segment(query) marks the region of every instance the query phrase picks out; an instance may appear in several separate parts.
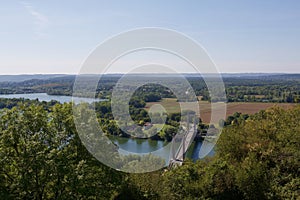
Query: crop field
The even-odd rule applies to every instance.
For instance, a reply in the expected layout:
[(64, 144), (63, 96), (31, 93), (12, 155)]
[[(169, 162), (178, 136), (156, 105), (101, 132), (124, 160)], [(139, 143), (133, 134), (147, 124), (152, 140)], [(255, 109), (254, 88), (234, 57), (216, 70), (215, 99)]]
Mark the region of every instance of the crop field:
[[(249, 102), (233, 102), (227, 104), (227, 108), (226, 117), (232, 115), (236, 112), (238, 112), (246, 114), (253, 114), (273, 106), (276, 105), (285, 109), (288, 109), (293, 107), (297, 104), (293, 103), (269, 103), (253, 102), (255, 103)], [(177, 102), (175, 98), (166, 98), (159, 102), (151, 102), (147, 103), (145, 109), (149, 110), (151, 106), (155, 104), (159, 104), (163, 106), (167, 112), (168, 113), (173, 113), (180, 112), (180, 106), (178, 102)], [(209, 123), (211, 115), (211, 104), (207, 101), (199, 101), (200, 115), (200, 117), (204, 123)]]

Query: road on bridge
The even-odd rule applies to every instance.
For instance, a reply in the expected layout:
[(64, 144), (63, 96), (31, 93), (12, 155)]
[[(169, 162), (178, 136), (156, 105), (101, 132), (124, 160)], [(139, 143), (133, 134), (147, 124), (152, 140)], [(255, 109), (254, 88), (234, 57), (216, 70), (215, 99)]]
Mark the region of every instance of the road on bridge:
[[(176, 136), (173, 138), (172, 145), (171, 149), (172, 149), (173, 149), (173, 151), (171, 150), (170, 163), (169, 161), (169, 166), (173, 166), (175, 164), (182, 165), (184, 158), (186, 152), (193, 141), (196, 135), (197, 131), (194, 124), (192, 124), (189, 129), (190, 130), (181, 136), (176, 137)], [(176, 148), (176, 141), (174, 141), (179, 139), (181, 141), (180, 145), (177, 151), (174, 151), (175, 148)]]

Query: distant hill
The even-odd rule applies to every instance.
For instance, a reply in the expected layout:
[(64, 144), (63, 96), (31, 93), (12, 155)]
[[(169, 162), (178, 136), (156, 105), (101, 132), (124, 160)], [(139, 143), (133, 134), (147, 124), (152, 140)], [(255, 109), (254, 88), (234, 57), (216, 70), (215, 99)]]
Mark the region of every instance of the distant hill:
[(25, 74), (27, 75), (0, 75), (0, 82), (21, 82), (34, 79), (43, 80), (54, 78), (69, 76), (65, 74), (35, 74), (29, 75)]
[(275, 79), (282, 79), (291, 80), (298, 79), (299, 81), (300, 77), (300, 74), (279, 74), (281, 75), (276, 75), (270, 76), (270, 78)]
[[(45, 82), (43, 81), (52, 82), (60, 82), (68, 80), (69, 81), (74, 81), (77, 75), (61, 74), (34, 74), (32, 75), (0, 75), (0, 83), (7, 82), (21, 83), (22, 82), (35, 82), (40, 81)], [(221, 73), (222, 78), (226, 79), (231, 78), (236, 79), (234, 78), (241, 79), (239, 78), (247, 79), (251, 79), (274, 80), (300, 80), (300, 74), (296, 74), (274, 73)], [(131, 74), (131, 76), (146, 76), (167, 77), (178, 76), (175, 74), (162, 74), (156, 73), (158, 74)], [(124, 74), (105, 74), (102, 78), (120, 78)], [(191, 77), (199, 77), (199, 74), (187, 73), (182, 75), (188, 78)], [(219, 74), (201, 74), (202, 77), (214, 77)], [(99, 76), (95, 75), (85, 75), (91, 77), (99, 78)]]
[[(241, 73), (237, 74), (222, 74), (224, 84), (226, 89), (228, 102), (273, 102), (300, 103), (300, 74), (280, 74), (252, 73)], [(76, 75), (71, 75), (57, 74), (55, 75), (24, 75), (0, 76), (0, 94), (13, 94), (36, 93), (46, 93), (50, 95), (65, 95), (69, 96), (73, 94), (73, 88), (76, 77)], [(123, 75), (121, 74), (106, 74), (101, 77), (101, 79), (97, 86), (98, 98), (110, 98), (114, 87)], [(199, 74), (183, 74), (192, 86), (197, 96), (202, 96), (202, 100), (208, 100), (211, 98), (204, 79), (199, 76)], [(138, 80), (146, 80), (151, 77), (155, 78), (155, 80), (166, 80), (164, 81), (176, 80), (175, 74), (165, 74), (130, 74), (128, 78), (130, 78), (130, 82), (134, 83)], [(151, 93), (162, 96), (161, 98), (167, 98), (175, 96), (170, 90), (157, 86), (148, 87), (148, 93)], [(99, 81), (99, 75), (84, 74), (81, 79), (82, 88), (87, 87), (91, 83), (97, 83), (95, 81)], [(211, 81), (215, 81), (216, 74), (206, 74), (202, 75)], [(178, 82), (176, 83), (180, 85), (182, 83)]]

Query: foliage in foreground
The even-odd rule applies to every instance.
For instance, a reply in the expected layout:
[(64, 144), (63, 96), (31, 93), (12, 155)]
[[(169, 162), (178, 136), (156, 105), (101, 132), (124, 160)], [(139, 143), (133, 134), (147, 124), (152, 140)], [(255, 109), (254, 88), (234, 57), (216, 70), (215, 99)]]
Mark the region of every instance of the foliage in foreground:
[(276, 107), (261, 112), (246, 119), (241, 117), (234, 123), (226, 127), (219, 140), (215, 157), (199, 161), (195, 163), (188, 161), (182, 166), (172, 170), (141, 174), (125, 174), (106, 167), (93, 158), (81, 143), (75, 130), (72, 114), (71, 104), (57, 104), (46, 110), (42, 106), (36, 105), (26, 106), (22, 104), (9, 110), (2, 110), (0, 114), (0, 199), (298, 199), (300, 195), (300, 151), (300, 107), (285, 111)]
[(176, 170), (171, 171), (166, 174), (167, 187), (170, 191), (171, 196), (175, 199), (185, 198), (190, 199), (202, 198), (203, 199), (300, 199), (300, 136), (300, 107), (286, 111), (277, 107), (272, 108), (252, 116), (246, 120), (240, 118), (238, 122), (233, 125), (227, 127), (222, 134), (217, 146), (217, 152), (215, 157), (208, 161), (198, 161), (196, 164), (192, 163), (186, 163), (186, 165)]

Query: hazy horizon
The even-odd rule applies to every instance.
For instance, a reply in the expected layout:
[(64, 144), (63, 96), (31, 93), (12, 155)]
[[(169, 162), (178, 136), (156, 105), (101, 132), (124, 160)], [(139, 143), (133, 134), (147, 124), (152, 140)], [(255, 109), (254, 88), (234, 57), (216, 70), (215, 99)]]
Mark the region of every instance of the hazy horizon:
[[(52, 76), (59, 75), (77, 75), (79, 74), (71, 73), (24, 73), (22, 74), (0, 74), (0, 76), (20, 76), (25, 75), (23, 76), (38, 75), (54, 75)], [(287, 74), (285, 75), (292, 74), (300, 74), (300, 72), (291, 73), (283, 72), (227, 72), (221, 72), (221, 73), (218, 74), (252, 74), (250, 75), (260, 74)], [(174, 73), (167, 73), (161, 72), (163, 73), (126, 73), (128, 74), (158, 74), (156, 75), (163, 74), (176, 74)], [(179, 73), (182, 74), (205, 74), (217, 74), (219, 73), (197, 73), (189, 72), (187, 73)], [(125, 73), (106, 73), (104, 74), (100, 74), (103, 75), (124, 75)], [(99, 75), (97, 74), (84, 74), (87, 75)]]

